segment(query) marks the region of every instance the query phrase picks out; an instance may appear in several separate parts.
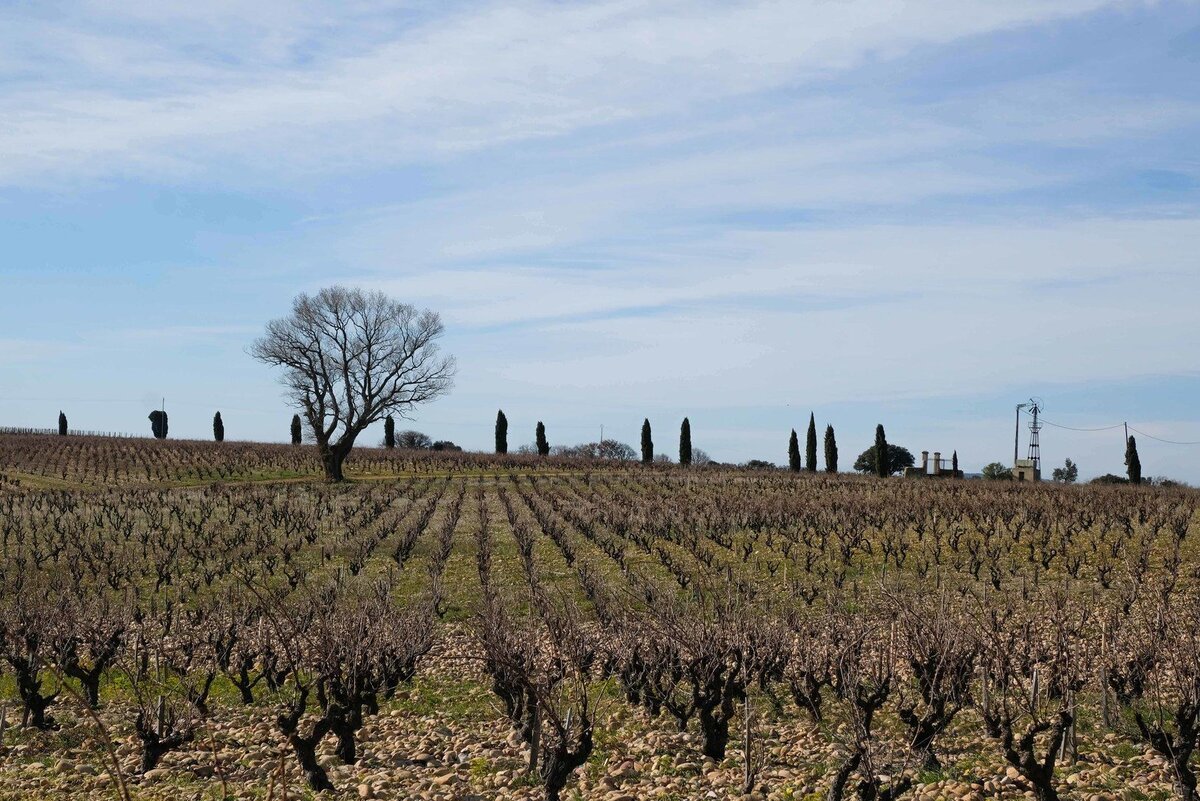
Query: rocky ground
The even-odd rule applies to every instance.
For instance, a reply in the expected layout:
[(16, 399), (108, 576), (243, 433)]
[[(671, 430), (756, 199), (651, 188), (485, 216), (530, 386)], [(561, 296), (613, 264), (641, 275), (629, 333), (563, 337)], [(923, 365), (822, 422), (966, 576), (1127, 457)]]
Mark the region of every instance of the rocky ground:
[[(543, 791), (524, 771), (528, 758), (483, 681), (456, 653), (467, 646), (458, 634), (428, 662), (416, 682), (368, 722), (361, 734), (361, 761), (352, 767), (338, 764), (327, 737), (322, 758), (342, 797), (372, 799), (541, 799)], [(195, 742), (166, 756), (159, 767), (141, 776), (129, 704), (113, 696), (100, 714), (111, 736), (131, 797), (145, 801), (221, 799), (222, 787), (232, 799), (312, 798), (274, 726), (272, 704), (245, 707), (223, 695), (212, 723), (198, 730)], [(744, 762), (740, 742), (731, 742), (729, 757), (719, 764), (701, 757), (698, 734), (677, 732), (669, 720), (652, 721), (614, 696), (600, 710), (595, 752), (563, 797), (604, 800), (741, 798)], [(117, 776), (96, 725), (66, 696), (54, 709), (62, 728), (39, 734), (9, 726), (0, 763), (0, 799), (120, 799)], [(793, 711), (777, 718), (764, 711), (757, 735), (768, 756), (752, 798), (779, 801), (822, 798), (840, 751), (837, 723), (824, 732)], [(1112, 733), (1091, 737), (1080, 734), (1080, 760), (1059, 767), (1061, 795), (1082, 800), (1171, 798), (1164, 762)], [(968, 711), (944, 745), (942, 773), (920, 775), (919, 785), (903, 797), (918, 799), (980, 799), (1033, 797), (1022, 787), (1015, 770), (1006, 767), (995, 744), (974, 734), (981, 730)]]

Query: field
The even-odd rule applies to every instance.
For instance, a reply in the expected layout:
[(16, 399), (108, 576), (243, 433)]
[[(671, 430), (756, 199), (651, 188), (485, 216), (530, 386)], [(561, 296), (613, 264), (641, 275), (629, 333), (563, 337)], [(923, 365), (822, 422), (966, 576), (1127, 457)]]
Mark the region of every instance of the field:
[(323, 791), (356, 798), (810, 799), (993, 798), (1192, 799), (1192, 752), (1200, 735), (1200, 612), (1195, 493), (1187, 489), (1035, 486), (996, 482), (878, 479), (853, 476), (359, 449), (350, 458), (347, 483), (325, 484), (307, 447), (16, 435), (0, 437), (0, 731), (0, 799), (298, 799)]

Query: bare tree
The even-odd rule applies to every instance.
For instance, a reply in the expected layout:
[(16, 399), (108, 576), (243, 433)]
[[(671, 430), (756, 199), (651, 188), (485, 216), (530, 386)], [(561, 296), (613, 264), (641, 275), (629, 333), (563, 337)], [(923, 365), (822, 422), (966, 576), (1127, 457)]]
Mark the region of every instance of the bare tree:
[(268, 322), (266, 335), (252, 345), (250, 352), (255, 359), (286, 370), (283, 380), (290, 398), (303, 408), (328, 480), (339, 481), (344, 477), (342, 467), (358, 436), (370, 425), (390, 414), (404, 417), (411, 407), (437, 398), (451, 388), (455, 365), (454, 358), (440, 355), (437, 342), (444, 330), (438, 314), (390, 299), (382, 293), (336, 286), (320, 290), (314, 297), (303, 293), (295, 299), (291, 316)]

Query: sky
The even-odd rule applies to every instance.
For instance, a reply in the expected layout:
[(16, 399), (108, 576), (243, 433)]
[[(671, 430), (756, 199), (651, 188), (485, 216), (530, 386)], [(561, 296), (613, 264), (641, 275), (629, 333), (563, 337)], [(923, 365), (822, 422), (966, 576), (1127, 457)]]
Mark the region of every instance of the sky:
[(642, 418), (650, 418), (658, 451), (674, 452), (681, 418), (690, 417), (694, 444), (719, 461), (785, 460), (789, 430), (834, 425), (845, 470), (883, 422), (890, 441), (914, 451), (957, 451), (965, 470), (1012, 458), (1016, 403), (1039, 396), (1051, 423), (1041, 434), (1044, 471), (1072, 457), (1084, 477), (1123, 470), (1123, 429), (1069, 431), (1129, 423), (1137, 434), (1144, 473), (1200, 482), (1200, 444), (1200, 424), (1200, 3), (1084, 0), (960, 0), (932, 3), (880, 0), (507, 2), (28, 2), (0, 0), (0, 425), (53, 427), (61, 408), (74, 428), (149, 434), (148, 412), (165, 398), (173, 436), (207, 438), (217, 409), (230, 439), (286, 441), (291, 414), (277, 376), (246, 353), (268, 320), (287, 314), (294, 295), (337, 283), (377, 289), (444, 317), (443, 348), (459, 361), (454, 391), (398, 424), (473, 449), (490, 449), (496, 409), (504, 408), (515, 447), (543, 420), (552, 445), (614, 437), (637, 446)]

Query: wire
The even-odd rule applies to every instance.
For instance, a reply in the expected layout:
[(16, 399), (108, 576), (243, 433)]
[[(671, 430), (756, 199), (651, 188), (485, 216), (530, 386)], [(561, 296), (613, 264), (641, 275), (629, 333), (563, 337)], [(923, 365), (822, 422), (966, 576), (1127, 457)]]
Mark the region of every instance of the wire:
[(1080, 432), (1095, 432), (1112, 430), (1123, 427), (1124, 423), (1120, 423), (1113, 425), (1095, 428), (1079, 428), (1067, 426), (1049, 421), (1043, 418), (1039, 417), (1039, 422), (1057, 428)]
[(1200, 441), (1177, 441), (1160, 438), (1140, 431), (1132, 426), (1129, 426), (1130, 430), (1144, 437), (1160, 442), (1168, 444), (1190, 446), (1200, 445)]
[[(1056, 428), (1079, 432), (1097, 432), (1108, 431), (1124, 427), (1127, 423), (1119, 423), (1107, 426), (1092, 428), (1082, 428), (1067, 426), (1049, 421), (1039, 416), (1039, 422)], [(1180, 441), (1161, 438), (1136, 429), (1133, 425), (1128, 425), (1128, 429), (1146, 438), (1167, 444), (1186, 446), (1200, 446), (1200, 441)], [(1022, 410), (1028, 416), (1032, 416), (1030, 412)]]

